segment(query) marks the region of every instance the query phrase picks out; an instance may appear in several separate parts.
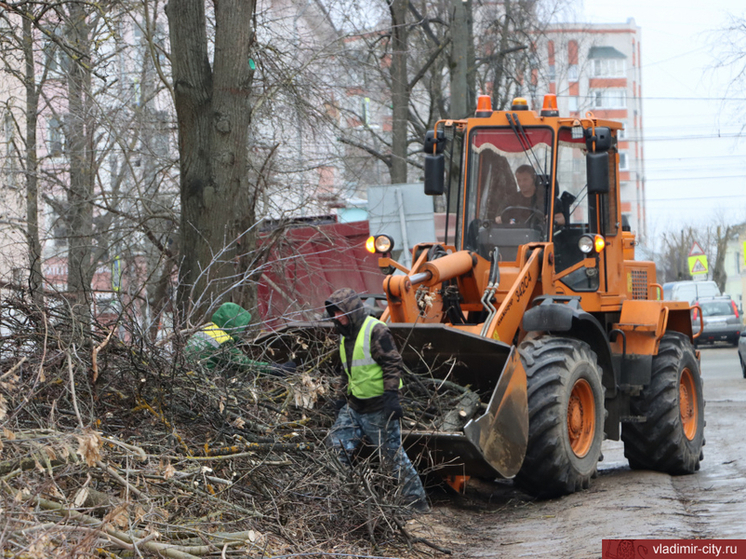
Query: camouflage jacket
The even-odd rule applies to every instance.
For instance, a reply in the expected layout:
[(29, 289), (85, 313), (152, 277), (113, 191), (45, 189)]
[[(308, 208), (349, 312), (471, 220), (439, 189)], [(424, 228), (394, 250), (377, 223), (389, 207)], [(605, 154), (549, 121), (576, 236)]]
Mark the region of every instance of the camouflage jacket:
[[(343, 288), (334, 292), (325, 303), (328, 313), (332, 316), (335, 308), (346, 314), (349, 318), (349, 324), (344, 327), (335, 322), (337, 331), (344, 336), (345, 344), (345, 350), (348, 360), (348, 368), (351, 368), (351, 362), (354, 350), (354, 345), (364, 321), (368, 314), (361, 300), (354, 290), (347, 288)], [(371, 355), (375, 362), (381, 366), (385, 391), (398, 391), (403, 368), (403, 363), (391, 332), (385, 324), (376, 324), (372, 330), (371, 339)], [(341, 369), (342, 386), (345, 396), (350, 404), (357, 412), (364, 413), (381, 410), (383, 406), (383, 397), (375, 397), (362, 400), (347, 394), (347, 387), (348, 379), (346, 373)]]

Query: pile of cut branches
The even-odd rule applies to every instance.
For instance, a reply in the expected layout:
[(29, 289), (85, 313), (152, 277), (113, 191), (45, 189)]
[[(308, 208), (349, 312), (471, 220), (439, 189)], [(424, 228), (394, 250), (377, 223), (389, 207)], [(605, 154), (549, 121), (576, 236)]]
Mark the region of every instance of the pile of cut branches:
[[(394, 478), (374, 452), (348, 472), (324, 443), (335, 412), (329, 404), (334, 395), (336, 341), (327, 336), (295, 340), (304, 352), (292, 355), (299, 363), (296, 372), (277, 377), (258, 370), (212, 370), (188, 367), (179, 352), (183, 338), (152, 343), (145, 337), (114, 325), (80, 336), (68, 313), (35, 311), (18, 300), (3, 302), (0, 317), (0, 542), (7, 556), (130, 556), (201, 557), (317, 555), (428, 554), (441, 550), (435, 543), (415, 538), (408, 532), (409, 510), (404, 507)], [(438, 422), (435, 392), (445, 387), (419, 380), (404, 399), (408, 424), (435, 426)], [(257, 359), (279, 358), (268, 345), (252, 345), (246, 349)], [(468, 390), (456, 386), (452, 397), (461, 399)]]

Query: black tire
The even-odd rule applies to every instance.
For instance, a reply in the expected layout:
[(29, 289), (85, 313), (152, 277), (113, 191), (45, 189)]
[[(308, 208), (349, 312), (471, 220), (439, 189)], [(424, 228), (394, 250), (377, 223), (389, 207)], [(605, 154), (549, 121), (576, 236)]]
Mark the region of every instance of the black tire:
[(516, 485), (527, 493), (543, 498), (549, 498), (571, 493), (587, 488), (596, 471), (601, 454), (605, 414), (604, 403), (604, 388), (601, 382), (602, 374), (597, 362), (597, 356), (586, 343), (575, 339), (545, 336), (537, 339), (523, 342), (518, 349), (526, 372), (528, 389), (529, 431), (527, 452), (521, 469), (514, 479)]
[(657, 355), (653, 357), (650, 385), (646, 386), (639, 396), (630, 399), (631, 414), (648, 418), (645, 422), (624, 423), (622, 427), (622, 439), (624, 443), (625, 454), (632, 469), (648, 469), (676, 475), (689, 474), (699, 470), (704, 442), (704, 403), (701, 374), (698, 363), (688, 338), (682, 334), (669, 332), (662, 337)]

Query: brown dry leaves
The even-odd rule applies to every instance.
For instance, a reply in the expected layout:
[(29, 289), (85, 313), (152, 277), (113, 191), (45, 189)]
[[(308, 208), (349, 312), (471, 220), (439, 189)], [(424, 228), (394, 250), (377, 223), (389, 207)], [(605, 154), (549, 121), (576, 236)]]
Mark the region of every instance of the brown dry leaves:
[(320, 397), (327, 393), (327, 388), (322, 380), (315, 381), (310, 375), (303, 373), (299, 382), (291, 386), (293, 393), (294, 402), (297, 407), (304, 409), (312, 409)]
[(101, 451), (104, 442), (99, 433), (91, 430), (87, 430), (81, 435), (75, 435), (79, 445), (77, 453), (86, 463), (90, 467), (95, 465), (102, 458)]

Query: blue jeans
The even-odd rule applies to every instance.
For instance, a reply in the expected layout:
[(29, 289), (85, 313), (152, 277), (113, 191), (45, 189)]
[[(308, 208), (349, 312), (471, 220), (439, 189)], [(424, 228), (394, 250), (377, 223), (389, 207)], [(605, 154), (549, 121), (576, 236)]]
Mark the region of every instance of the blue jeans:
[(362, 414), (345, 405), (340, 411), (329, 435), (332, 446), (338, 453), (340, 461), (351, 468), (350, 458), (355, 449), (362, 441), (364, 436), (368, 438), (375, 448), (380, 448), (388, 462), (393, 466), (394, 472), (402, 487), (402, 495), (408, 500), (413, 501), (427, 498), (424, 489), (416, 471), (401, 445), (400, 420), (387, 420), (383, 410), (369, 413)]

